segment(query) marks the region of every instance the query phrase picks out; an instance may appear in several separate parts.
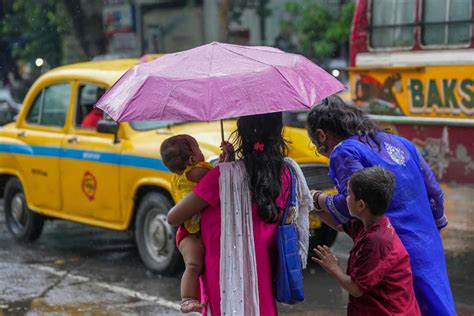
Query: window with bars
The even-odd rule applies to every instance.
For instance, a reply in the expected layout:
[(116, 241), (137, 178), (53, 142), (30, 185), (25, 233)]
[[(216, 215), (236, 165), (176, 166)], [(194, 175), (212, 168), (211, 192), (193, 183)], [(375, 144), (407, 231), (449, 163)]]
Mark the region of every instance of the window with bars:
[(371, 47), (376, 48), (405, 47), (411, 47), (414, 43), (414, 33), (416, 13), (416, 1), (412, 0), (373, 0), (371, 8), (371, 16), (370, 39)]
[(422, 29), (422, 41), (423, 45), (452, 45), (469, 43), (471, 38), (472, 14), (472, 0), (423, 0)]

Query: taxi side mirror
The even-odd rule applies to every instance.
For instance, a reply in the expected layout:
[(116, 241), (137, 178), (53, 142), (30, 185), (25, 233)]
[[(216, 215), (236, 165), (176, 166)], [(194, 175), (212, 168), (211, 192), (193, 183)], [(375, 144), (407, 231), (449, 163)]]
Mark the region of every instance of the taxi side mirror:
[(118, 130), (119, 125), (117, 122), (110, 120), (99, 120), (97, 124), (97, 132), (102, 133), (112, 134), (116, 134)]

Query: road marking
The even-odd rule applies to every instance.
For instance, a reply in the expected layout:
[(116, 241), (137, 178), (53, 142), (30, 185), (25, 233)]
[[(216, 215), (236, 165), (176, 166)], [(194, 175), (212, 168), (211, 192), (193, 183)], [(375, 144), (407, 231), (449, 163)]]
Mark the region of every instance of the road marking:
[(173, 309), (180, 312), (180, 304), (161, 298), (144, 293), (136, 291), (122, 287), (113, 285), (103, 282), (91, 281), (91, 278), (75, 274), (69, 273), (63, 270), (59, 270), (51, 267), (42, 265), (34, 264), (32, 267), (38, 270), (62, 277), (65, 276), (71, 279), (82, 282), (89, 282), (96, 286), (116, 293), (125, 295), (131, 297), (138, 298), (141, 300), (146, 301), (153, 302), (161, 306)]

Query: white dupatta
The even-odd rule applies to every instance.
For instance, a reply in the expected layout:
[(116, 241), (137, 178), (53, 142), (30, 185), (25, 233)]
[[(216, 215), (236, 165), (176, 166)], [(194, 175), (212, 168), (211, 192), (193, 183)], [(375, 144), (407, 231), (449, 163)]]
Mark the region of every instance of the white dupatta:
[[(259, 316), (259, 302), (255, 247), (254, 241), (252, 215), (251, 194), (244, 165), (242, 161), (219, 164), (220, 172), (219, 184), (221, 207), (220, 271), (221, 315), (236, 315)], [(285, 161), (291, 165), (295, 171), (298, 201), (296, 209), (295, 222), (299, 235), (300, 254), (304, 268), (306, 267), (309, 238), (309, 225), (308, 214), (313, 202), (301, 169), (295, 161), (285, 157)]]
[(219, 184), (221, 207), (221, 230), (220, 253), (220, 273), (221, 315), (238, 315), (259, 316), (259, 301), (255, 251), (252, 216), (251, 196), (245, 167), (242, 161), (219, 164), (220, 174)]

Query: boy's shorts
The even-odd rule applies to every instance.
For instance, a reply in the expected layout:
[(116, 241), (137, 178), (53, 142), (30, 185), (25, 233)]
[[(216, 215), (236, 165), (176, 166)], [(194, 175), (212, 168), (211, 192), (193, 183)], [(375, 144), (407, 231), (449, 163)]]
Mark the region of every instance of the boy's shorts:
[(186, 228), (185, 228), (183, 224), (181, 225), (179, 225), (179, 226), (176, 233), (176, 247), (179, 248), (179, 245), (182, 240), (190, 234)]

